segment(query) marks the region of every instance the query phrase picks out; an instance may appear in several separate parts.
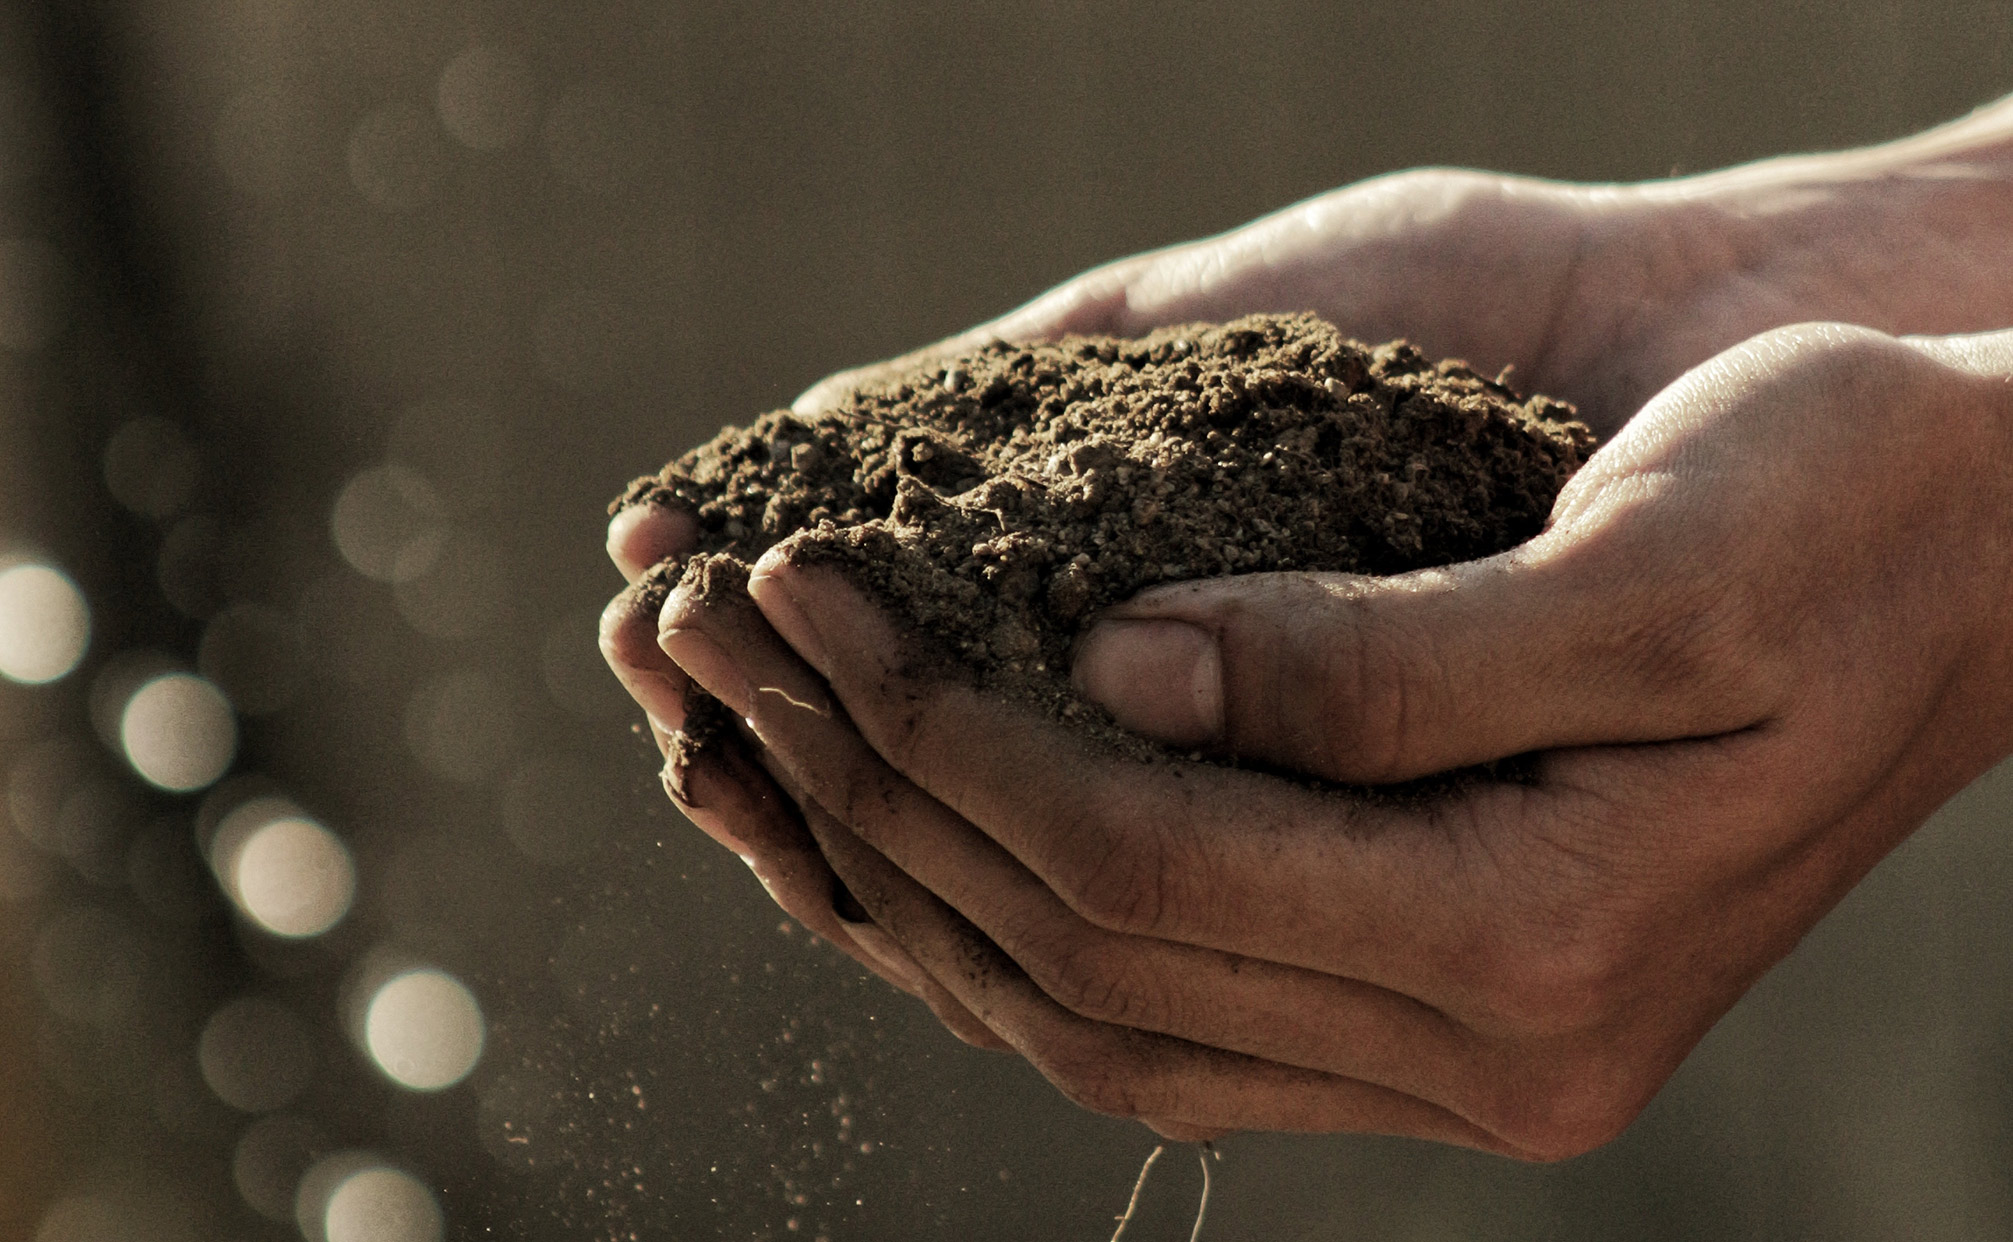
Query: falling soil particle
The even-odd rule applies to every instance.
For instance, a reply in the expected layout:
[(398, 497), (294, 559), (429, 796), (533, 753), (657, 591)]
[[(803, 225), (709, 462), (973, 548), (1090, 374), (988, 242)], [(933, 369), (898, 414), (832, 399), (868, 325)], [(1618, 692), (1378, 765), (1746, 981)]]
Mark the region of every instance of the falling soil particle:
[(1312, 315), (1255, 315), (1226, 324), (1167, 327), (1138, 340), (1078, 336), (1026, 347), (995, 342), (967, 356), (861, 389), (831, 411), (805, 416), (781, 410), (721, 434), (625, 491), (616, 507), (648, 500), (695, 514), (701, 535), (683, 574), (714, 589), (742, 589), (751, 561), (792, 534), (799, 559), (838, 566), (914, 629), (919, 655), (940, 660), (984, 688), (1028, 702), (1138, 756), (1156, 753), (1072, 692), (1067, 675), (1071, 644), (1096, 611), (1163, 582), (1277, 571), (1323, 571), (1383, 575), (1486, 557), (1540, 532), (1559, 489), (1592, 447), (1591, 435), (1562, 401), (1521, 395), (1457, 362), (1434, 362), (1403, 342), (1364, 347)]

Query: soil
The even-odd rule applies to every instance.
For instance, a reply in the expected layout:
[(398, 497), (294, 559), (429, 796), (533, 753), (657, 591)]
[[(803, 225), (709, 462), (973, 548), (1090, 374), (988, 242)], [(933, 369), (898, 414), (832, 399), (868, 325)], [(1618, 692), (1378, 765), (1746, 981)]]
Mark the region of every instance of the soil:
[(1072, 643), (1097, 610), (1162, 582), (1286, 570), (1384, 575), (1489, 556), (1540, 532), (1558, 491), (1593, 446), (1570, 405), (1542, 396), (1525, 397), (1456, 361), (1432, 361), (1403, 341), (1368, 347), (1305, 315), (1255, 315), (1226, 324), (1168, 327), (1136, 340), (1078, 336), (1026, 347), (995, 343), (964, 357), (864, 388), (826, 414), (771, 413), (720, 435), (628, 488), (615, 507), (648, 500), (693, 512), (703, 535), (681, 573), (711, 590), (744, 589), (748, 564), (792, 534), (802, 559), (836, 565), (916, 630), (918, 647), (985, 688), (1031, 703), (1136, 756), (1158, 753), (1073, 693), (1066, 677)]

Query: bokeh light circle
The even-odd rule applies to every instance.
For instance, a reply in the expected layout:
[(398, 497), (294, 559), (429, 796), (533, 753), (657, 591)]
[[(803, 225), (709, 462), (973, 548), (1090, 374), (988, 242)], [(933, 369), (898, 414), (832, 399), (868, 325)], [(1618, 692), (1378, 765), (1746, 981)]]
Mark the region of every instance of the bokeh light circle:
[(123, 424), (112, 436), (105, 452), (104, 473), (108, 488), (122, 505), (136, 513), (159, 521), (177, 514), (191, 497), (201, 470), (201, 459), (180, 426), (159, 416), (145, 416)]
[(237, 740), (236, 719), (225, 696), (209, 681), (189, 673), (171, 673), (148, 680), (130, 697), (120, 717), (120, 743), (133, 768), (152, 785), (173, 792), (190, 792), (207, 787), (225, 774), (235, 756)]
[(434, 121), (414, 105), (399, 103), (377, 110), (360, 120), (350, 134), (347, 150), (350, 178), (361, 196), (388, 213), (410, 212), (431, 202), (438, 192), (445, 172), (442, 147)]
[(293, 1219), (296, 1194), (302, 1175), (329, 1145), (318, 1127), (305, 1117), (285, 1112), (262, 1117), (248, 1126), (233, 1150), (232, 1178), (245, 1202), (261, 1215), (280, 1223)]
[(426, 968), (402, 972), (380, 986), (369, 1002), (364, 1021), (365, 1046), (373, 1060), (385, 1074), (400, 1085), (416, 1091), (436, 1091), (450, 1087), (467, 1076), (479, 1061), (486, 1036), (482, 1012), (473, 994), (458, 980), (440, 969)]
[(32, 1242), (123, 1242), (128, 1235), (129, 1223), (115, 1205), (100, 1197), (89, 1195), (76, 1195), (59, 1200), (43, 1215)]
[(444, 69), (437, 84), (436, 103), (442, 125), (456, 141), (475, 150), (499, 150), (519, 142), (528, 132), (536, 118), (538, 103), (532, 74), (521, 56), (507, 49), (489, 45), (475, 45), (455, 57)]
[(339, 495), (331, 515), (331, 531), (339, 553), (358, 573), (381, 582), (399, 582), (419, 577), (429, 569), (439, 554), (444, 533), (441, 505), (433, 488), (415, 471), (394, 463), (363, 471), (352, 478)]
[(378, 1166), (361, 1170), (345, 1178), (330, 1196), (322, 1218), (327, 1242), (439, 1242), (443, 1232), (443, 1216), (430, 1190), (410, 1174), (390, 1167)]
[(302, 1019), (280, 1004), (260, 998), (240, 998), (219, 1009), (205, 1025), (197, 1044), (198, 1064), (205, 1082), (223, 1102), (245, 1113), (264, 1113), (280, 1108), (298, 1098), (314, 1076), (315, 1062), (312, 1034)]
[(237, 848), (230, 865), (229, 890), (245, 915), (269, 932), (283, 937), (304, 938), (322, 934), (336, 925), (348, 913), (355, 894), (356, 874), (350, 852), (334, 833), (309, 818), (291, 816), (275, 819), (252, 831)]
[(60, 679), (75, 669), (89, 643), (89, 608), (80, 590), (63, 572), (45, 564), (28, 563), (0, 571), (0, 675), (22, 684), (43, 684)]

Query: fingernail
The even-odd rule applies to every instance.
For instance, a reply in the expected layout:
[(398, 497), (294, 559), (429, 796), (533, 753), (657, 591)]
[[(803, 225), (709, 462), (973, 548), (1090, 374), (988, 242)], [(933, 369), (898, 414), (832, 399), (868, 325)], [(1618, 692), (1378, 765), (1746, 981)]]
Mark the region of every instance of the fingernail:
[(860, 924), (849, 924), (846, 929), (854, 942), (912, 991), (921, 991), (925, 975), (919, 965), (886, 931), (875, 924), (869, 922)]
[(1213, 745), (1224, 735), (1223, 663), (1213, 634), (1180, 620), (1124, 620), (1099, 621), (1081, 640), (1073, 662), (1072, 679), (1078, 691), (1110, 712), (1123, 727), (1178, 747), (1189, 748)]
[(764, 555), (754, 566), (749, 581), (749, 592), (771, 625), (784, 640), (818, 672), (829, 675), (830, 667), (821, 636), (793, 591), (781, 548)]
[(609, 557), (632, 584), (649, 564), (632, 544), (637, 542), (638, 530), (651, 516), (645, 504), (637, 504), (619, 510), (610, 520), (606, 540), (606, 547)]
[(697, 533), (691, 514), (646, 497), (617, 510), (610, 519), (606, 543), (608, 555), (627, 579), (633, 583), (655, 564), (689, 550)]
[(659, 646), (673, 661), (706, 690), (727, 705), (738, 717), (746, 719), (752, 711), (752, 691), (748, 681), (728, 654), (711, 638), (698, 629), (666, 629), (659, 634)]

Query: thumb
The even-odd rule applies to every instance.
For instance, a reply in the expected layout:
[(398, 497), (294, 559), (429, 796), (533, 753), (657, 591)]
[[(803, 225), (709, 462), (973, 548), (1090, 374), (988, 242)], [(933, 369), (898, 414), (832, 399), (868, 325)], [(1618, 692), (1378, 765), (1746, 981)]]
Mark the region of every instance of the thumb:
[(1733, 665), (1716, 657), (1715, 624), (1682, 592), (1642, 586), (1653, 574), (1603, 572), (1616, 558), (1539, 554), (1535, 543), (1488, 560), (1387, 578), (1297, 573), (1250, 575), (1156, 588), (1102, 614), (1079, 643), (1072, 671), (1076, 687), (1129, 729), (1171, 744), (1344, 782), (1380, 784), (1560, 746), (1659, 741), (1715, 734), (1752, 725), (1762, 716), (1743, 678), (1713, 672)]

